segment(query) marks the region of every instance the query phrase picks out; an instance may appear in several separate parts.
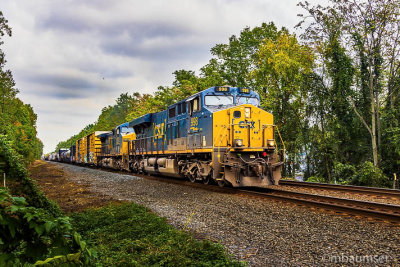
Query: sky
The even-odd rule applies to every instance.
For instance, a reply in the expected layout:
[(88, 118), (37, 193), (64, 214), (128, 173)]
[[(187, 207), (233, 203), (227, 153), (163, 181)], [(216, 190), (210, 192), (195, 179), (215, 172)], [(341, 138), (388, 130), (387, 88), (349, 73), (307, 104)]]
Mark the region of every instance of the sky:
[(210, 49), (217, 43), (227, 43), (230, 35), (239, 35), (242, 28), (260, 26), (262, 22), (273, 22), (279, 27), (286, 26), (291, 32), (299, 21), (297, 14), (302, 12), (295, 0), (120, 0), (1, 0), (0, 9), (12, 28), (13, 36), (5, 38), (2, 48), (6, 55), (7, 63), (6, 68), (12, 70), (17, 87), (20, 91), (19, 96), (25, 103), (31, 104), (38, 115), (37, 127), (39, 138), (44, 142), (44, 153), (53, 151), (58, 142), (63, 141), (76, 134), (87, 125), (96, 121), (103, 107), (114, 104), (117, 97), (122, 93), (128, 92), (153, 93), (158, 86), (171, 86), (174, 77), (172, 73), (176, 70), (183, 69), (197, 71), (206, 64), (211, 57)]

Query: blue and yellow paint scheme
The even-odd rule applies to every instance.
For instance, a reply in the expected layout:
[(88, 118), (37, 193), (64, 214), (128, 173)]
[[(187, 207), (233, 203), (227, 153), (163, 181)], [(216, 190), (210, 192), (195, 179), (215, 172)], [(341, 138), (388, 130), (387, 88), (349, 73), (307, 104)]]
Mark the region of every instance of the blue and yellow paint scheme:
[(129, 161), (128, 157), (129, 153), (128, 148), (128, 142), (136, 138), (136, 136), (132, 127), (129, 127), (129, 123), (124, 123), (117, 126), (112, 131), (99, 133), (96, 137), (101, 141), (101, 147), (99, 151), (99, 155), (97, 157), (97, 165), (102, 167), (106, 167), (118, 169), (125, 169), (129, 170)]
[(148, 114), (129, 122), (129, 127), (133, 128), (137, 138), (129, 140), (129, 168), (134, 171), (141, 171), (153, 174), (160, 174), (178, 177), (188, 177), (191, 181), (202, 180), (207, 183), (213, 180), (222, 185), (229, 184), (236, 187), (243, 186), (251, 186), (264, 187), (277, 184), (280, 178), (280, 169), (283, 162), (278, 158), (275, 137), (276, 128), (273, 123), (273, 115), (259, 108), (260, 99), (258, 94), (251, 89), (225, 86), (209, 88), (168, 107), (168, 109), (160, 112)]
[[(206, 183), (213, 181), (222, 186), (229, 185), (236, 187), (252, 186), (257, 187), (266, 187), (272, 185), (277, 185), (281, 176), (281, 166), (283, 162), (284, 149), (280, 158), (275, 137), (279, 132), (273, 121), (273, 115), (259, 107), (260, 99), (258, 94), (250, 89), (236, 87), (222, 86), (209, 88), (170, 106), (164, 111), (148, 114), (115, 127), (112, 131), (95, 132), (78, 140), (76, 144), (75, 161), (79, 163), (94, 164), (104, 167), (184, 178), (188, 178), (193, 182), (200, 180)], [(285, 145), (280, 137), (280, 143)]]

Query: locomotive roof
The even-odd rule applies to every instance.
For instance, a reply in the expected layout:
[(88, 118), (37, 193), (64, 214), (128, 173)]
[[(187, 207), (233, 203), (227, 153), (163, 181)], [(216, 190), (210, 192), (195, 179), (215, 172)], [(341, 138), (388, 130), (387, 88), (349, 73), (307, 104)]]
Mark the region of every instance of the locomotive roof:
[[(206, 89), (190, 96), (171, 105), (166, 108), (168, 109), (174, 106), (175, 105), (183, 102), (187, 102), (192, 100), (196, 97), (200, 95), (206, 95), (210, 93), (217, 94), (224, 94), (229, 93), (235, 95), (242, 95), (240, 94), (247, 95), (253, 97), (255, 97), (259, 99), (259, 95), (255, 92), (252, 90), (245, 88), (241, 87), (221, 86), (215, 86)], [(144, 124), (148, 124), (151, 123), (152, 117), (154, 113), (149, 113), (144, 115), (129, 122), (129, 126), (132, 127)], [(227, 91), (219, 91), (220, 88), (226, 88)], [(243, 90), (249, 91), (243, 94)]]

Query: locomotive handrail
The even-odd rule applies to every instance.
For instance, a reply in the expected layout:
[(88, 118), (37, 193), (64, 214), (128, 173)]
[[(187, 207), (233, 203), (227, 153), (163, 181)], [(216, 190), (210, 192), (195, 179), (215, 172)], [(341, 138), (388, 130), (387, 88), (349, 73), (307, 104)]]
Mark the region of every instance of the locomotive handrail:
[[(223, 163), (220, 160), (220, 151), (222, 140), (225, 135), (223, 134), (222, 134), (220, 138), (219, 137), (218, 153), (218, 163)], [(221, 127), (218, 133), (218, 135), (220, 135), (222, 130), (225, 129), (224, 132), (222, 133), (225, 133), (228, 129), (228, 127)], [(216, 139), (213, 143), (213, 151), (214, 153), (214, 149), (216, 145), (216, 141), (217, 141)], [(227, 141), (228, 143), (228, 140)]]
[[(283, 161), (281, 162), (285, 162), (285, 144), (282, 138), (280, 133), (279, 128), (277, 125), (270, 124), (266, 124), (262, 126), (266, 127), (264, 126), (268, 127), (272, 127), (277, 130), (278, 134), (279, 137), (281, 142), (282, 142), (283, 150)], [(263, 131), (265, 129), (264, 127)]]
[[(163, 139), (161, 140), (162, 144), (162, 150), (164, 153), (164, 140), (165, 134), (161, 135), (144, 137), (140, 138), (138, 138), (131, 141), (134, 143), (135, 149), (135, 154), (137, 149), (140, 151), (138, 152), (144, 154), (144, 152), (148, 153), (147, 140), (150, 139), (151, 139), (151, 147), (150, 149), (152, 154), (154, 151), (154, 144), (153, 140), (156, 140), (157, 145), (156, 143), (157, 149), (156, 147), (157, 153), (158, 155), (159, 151), (158, 147), (159, 143), (159, 139)], [(139, 142), (139, 149), (136, 145), (136, 142)], [(142, 141), (146, 141), (147, 142), (142, 142)]]
[(273, 125), (276, 127), (278, 134), (283, 146), (283, 161), (282, 161), (284, 164), (285, 160), (285, 144), (282, 138), (280, 133), (279, 128), (277, 125)]

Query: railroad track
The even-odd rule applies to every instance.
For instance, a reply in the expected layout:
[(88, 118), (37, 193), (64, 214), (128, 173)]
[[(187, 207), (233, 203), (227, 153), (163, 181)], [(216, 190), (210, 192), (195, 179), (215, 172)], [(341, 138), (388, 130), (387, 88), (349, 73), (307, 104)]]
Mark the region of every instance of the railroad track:
[(395, 197), (400, 198), (400, 190), (388, 189), (382, 188), (368, 187), (348, 185), (338, 185), (322, 183), (306, 182), (297, 181), (289, 180), (280, 180), (279, 184), (282, 185), (295, 186), (313, 188), (332, 190), (337, 191), (357, 193), (363, 194), (383, 196), (386, 197)]
[(169, 183), (178, 184), (200, 188), (217, 192), (235, 194), (243, 194), (266, 198), (303, 205), (309, 207), (322, 209), (348, 215), (353, 215), (364, 217), (396, 224), (400, 224), (400, 206), (373, 202), (350, 199), (311, 194), (298, 192), (288, 191), (275, 188), (270, 188), (266, 189), (260, 188), (236, 189), (227, 187), (222, 188), (214, 185), (205, 185), (201, 183), (194, 183), (184, 180), (176, 179), (169, 177), (152, 176), (132, 174), (136, 176), (140, 176), (148, 179), (161, 181)]
[[(263, 189), (265, 188), (259, 188), (237, 189), (226, 187), (222, 188), (214, 185), (207, 185), (200, 183), (194, 183), (184, 180), (168, 177), (152, 176), (141, 174), (136, 174), (128, 172), (108, 169), (100, 169), (104, 171), (114, 172), (126, 175), (138, 176), (147, 179), (160, 181), (162, 182), (194, 187), (221, 193), (228, 193), (234, 195), (245, 194), (249, 196), (253, 196), (259, 198), (267, 198), (280, 201), (288, 202), (314, 208), (337, 212), (347, 215), (353, 215), (375, 219), (391, 223), (400, 224), (400, 206), (373, 202), (350, 199), (311, 194), (298, 192), (288, 191), (274, 187)], [(298, 182), (302, 184), (305, 182)]]
[(387, 222), (399, 224), (400, 222), (400, 206), (395, 205), (349, 199), (326, 196), (282, 190), (278, 189), (254, 190), (245, 190), (239, 189), (238, 191), (260, 196), (293, 203), (300, 204), (311, 207), (315, 207), (342, 213), (376, 219)]

